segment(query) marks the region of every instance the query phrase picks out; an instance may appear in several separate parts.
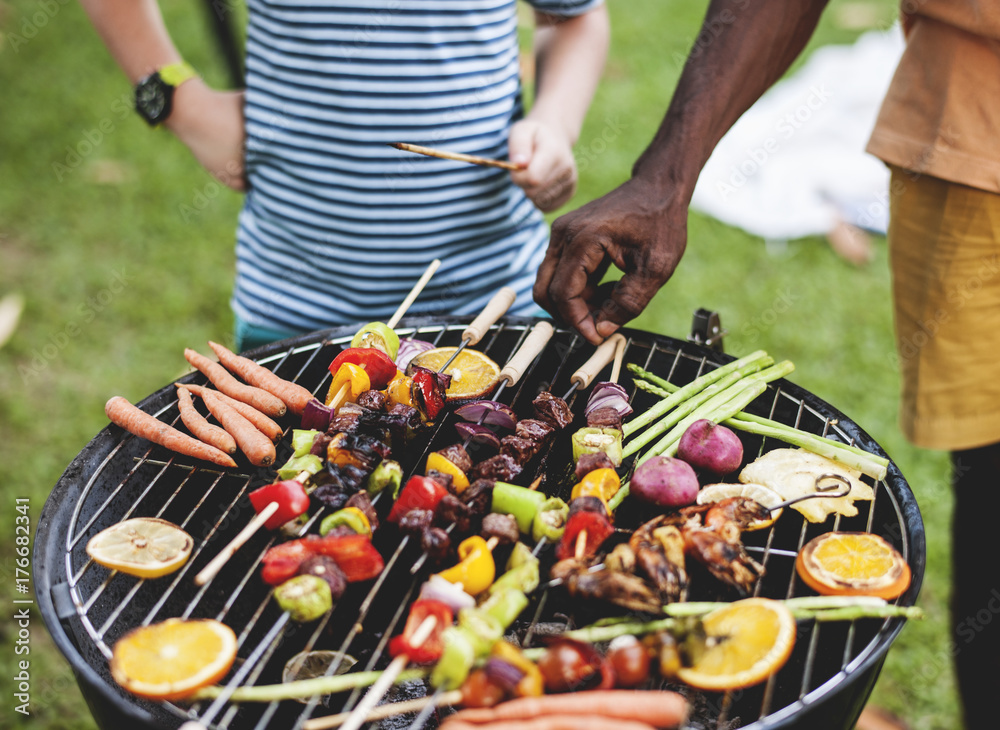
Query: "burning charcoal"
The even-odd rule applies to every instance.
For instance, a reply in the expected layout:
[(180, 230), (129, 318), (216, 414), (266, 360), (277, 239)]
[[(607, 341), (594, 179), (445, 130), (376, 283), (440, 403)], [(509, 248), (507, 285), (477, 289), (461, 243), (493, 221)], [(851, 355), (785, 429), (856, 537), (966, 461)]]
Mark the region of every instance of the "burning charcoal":
[(565, 401), (547, 391), (543, 391), (534, 399), (533, 404), (537, 418), (551, 425), (557, 429), (562, 429), (573, 422), (573, 414)]
[(470, 479), (488, 479), (506, 481), (512, 481), (520, 474), (522, 467), (510, 456), (506, 454), (499, 454), (474, 466), (470, 473)]
[(615, 465), (607, 454), (602, 451), (594, 453), (582, 454), (577, 462), (574, 475), (580, 481), (584, 476), (592, 471), (603, 468), (609, 468), (614, 469)]
[(434, 469), (427, 470), (426, 476), (439, 484), (449, 491), (453, 493), (453, 477), (451, 474), (447, 474)]
[(438, 453), (456, 466), (463, 472), (468, 472), (474, 464), (465, 449), (461, 444), (454, 444), (438, 450)]
[(533, 458), (541, 446), (534, 441), (527, 439), (509, 435), (501, 438), (502, 449), (501, 453), (508, 456), (521, 465), (527, 464)]
[(587, 417), (587, 427), (622, 429), (622, 418), (617, 409), (610, 407), (604, 407), (593, 410)]
[(461, 497), (465, 503), (469, 506), (471, 513), (474, 517), (482, 517), (491, 512), (492, 494), (494, 481), (487, 479), (477, 479), (462, 493)]
[(449, 494), (441, 499), (435, 512), (435, 521), (442, 525), (454, 524), (457, 532), (461, 534), (467, 533), (470, 528), (471, 509), (455, 495)]
[(403, 534), (417, 536), (421, 536), (424, 531), (431, 527), (434, 518), (434, 514), (431, 510), (413, 509), (406, 513), (400, 518), (399, 525), (399, 529)]
[(357, 399), (357, 404), (364, 408), (376, 411), (384, 411), (387, 400), (387, 395), (381, 391), (375, 390), (369, 390), (360, 394)]
[(324, 555), (314, 555), (304, 560), (298, 569), (298, 575), (314, 575), (324, 580), (330, 587), (333, 601), (337, 601), (342, 595), (347, 585), (346, 576), (334, 559)]
[(483, 517), (480, 533), (482, 537), (488, 540), (493, 537), (497, 538), (500, 544), (513, 544), (518, 541), (520, 534), (516, 519), (511, 515), (495, 513), (489, 513)]
[(533, 441), (539, 444), (543, 443), (553, 434), (555, 430), (553, 426), (543, 421), (535, 419), (521, 419), (515, 427), (515, 436)]
[(430, 527), (423, 531), (421, 543), (423, 549), (427, 554), (429, 559), (436, 563), (440, 562), (447, 558), (450, 551), (451, 543), (451, 539), (446, 531), (437, 527)]
[(377, 530), (379, 523), (377, 514), (366, 491), (360, 491), (353, 495), (347, 502), (345, 507), (354, 507), (358, 509), (365, 515), (369, 522), (372, 531)]

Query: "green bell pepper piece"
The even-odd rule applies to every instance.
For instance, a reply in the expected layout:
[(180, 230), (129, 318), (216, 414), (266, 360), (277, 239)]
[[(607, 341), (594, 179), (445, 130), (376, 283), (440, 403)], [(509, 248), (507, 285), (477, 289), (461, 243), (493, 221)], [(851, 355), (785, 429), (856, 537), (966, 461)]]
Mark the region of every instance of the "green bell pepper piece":
[(564, 532), (569, 510), (568, 504), (558, 497), (552, 497), (543, 502), (535, 516), (532, 525), (532, 538), (537, 543), (543, 538), (550, 542), (558, 542)]
[(502, 638), (505, 626), (492, 614), (478, 607), (462, 608), (458, 613), (457, 620), (457, 627), (467, 632), (473, 646), (474, 652), (477, 658), (488, 655), (496, 641)]
[(279, 480), (288, 480), (293, 479), (304, 470), (311, 474), (315, 474), (321, 470), (323, 466), (322, 458), (309, 452), (303, 455), (291, 457), (285, 464), (278, 468), (277, 473)]
[(578, 430), (572, 437), (572, 447), (573, 459), (576, 463), (583, 454), (604, 452), (616, 467), (620, 466), (623, 458), (622, 431), (618, 429), (606, 428), (585, 427)]
[(377, 494), (387, 488), (391, 488), (395, 500), (401, 487), (403, 474), (401, 466), (396, 460), (382, 460), (366, 480), (365, 487), (368, 493), (372, 495)]
[(448, 690), (458, 689), (465, 681), (476, 659), (473, 638), (469, 636), (468, 631), (455, 626), (448, 626), (442, 634), (443, 647), (441, 656), (433, 668), (429, 681), (433, 687)]
[(508, 587), (491, 593), (490, 597), (480, 605), (479, 609), (494, 617), (506, 630), (528, 605), (529, 601), (525, 593), (512, 587)]
[(339, 510), (325, 517), (322, 521), (320, 527), (320, 534), (324, 536), (339, 526), (345, 525), (357, 534), (366, 535), (371, 535), (371, 528), (367, 519), (364, 515), (358, 508), (348, 507)]
[(497, 513), (513, 515), (522, 534), (530, 534), (533, 519), (541, 505), (547, 498), (545, 494), (523, 487), (503, 482), (496, 481), (493, 489), (491, 511)]

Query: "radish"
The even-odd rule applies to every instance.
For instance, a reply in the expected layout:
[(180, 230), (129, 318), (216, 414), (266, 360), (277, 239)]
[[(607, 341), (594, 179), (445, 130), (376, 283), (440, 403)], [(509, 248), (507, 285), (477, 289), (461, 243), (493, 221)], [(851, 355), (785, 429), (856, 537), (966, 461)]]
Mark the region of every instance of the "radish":
[(699, 489), (699, 483), (693, 468), (686, 462), (680, 459), (658, 455), (649, 459), (636, 468), (630, 483), (629, 492), (641, 501), (662, 507), (673, 508), (686, 506), (695, 502)]
[(700, 419), (691, 424), (679, 439), (677, 456), (694, 467), (719, 476), (731, 473), (739, 467), (743, 458), (743, 449), (741, 440), (733, 431), (708, 419)]

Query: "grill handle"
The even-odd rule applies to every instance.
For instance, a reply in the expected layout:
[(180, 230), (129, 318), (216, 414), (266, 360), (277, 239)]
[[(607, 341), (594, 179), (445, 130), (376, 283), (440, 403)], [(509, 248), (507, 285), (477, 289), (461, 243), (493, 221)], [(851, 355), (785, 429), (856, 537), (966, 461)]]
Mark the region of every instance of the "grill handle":
[(572, 383), (577, 383), (579, 388), (587, 388), (606, 365), (614, 359), (616, 367), (614, 367), (609, 381), (616, 382), (620, 368), (621, 359), (619, 353), (624, 354), (625, 339), (622, 334), (616, 333), (599, 345), (593, 354), (570, 378)]
[(549, 322), (544, 320), (535, 324), (521, 346), (500, 373), (499, 382), (507, 381), (507, 385), (514, 385), (521, 377), (525, 371), (543, 350), (554, 333), (554, 328)]
[(502, 287), (490, 300), (482, 311), (469, 325), (464, 331), (462, 337), (463, 341), (467, 340), (469, 345), (476, 345), (495, 322), (509, 310), (516, 298), (516, 291), (509, 287)]

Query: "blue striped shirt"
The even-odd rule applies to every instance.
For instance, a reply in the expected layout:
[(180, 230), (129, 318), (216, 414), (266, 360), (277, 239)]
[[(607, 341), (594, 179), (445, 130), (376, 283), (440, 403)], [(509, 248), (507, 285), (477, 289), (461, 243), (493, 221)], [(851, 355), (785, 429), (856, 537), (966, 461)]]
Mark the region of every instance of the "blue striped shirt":
[[(442, 265), (409, 312), (475, 313), (504, 284), (519, 293), (512, 313), (534, 312), (530, 292), (549, 237), (545, 220), (506, 171), (401, 152), (386, 145), (407, 142), (495, 158), (506, 158), (509, 126), (522, 116), (515, 0), (248, 0), (246, 162), (250, 188), (239, 218), (234, 312), (245, 322), (259, 327), (302, 332), (344, 323), (388, 319), (432, 260), (440, 257)], [(529, 0), (537, 10), (571, 17), (596, 7), (603, 0)]]

